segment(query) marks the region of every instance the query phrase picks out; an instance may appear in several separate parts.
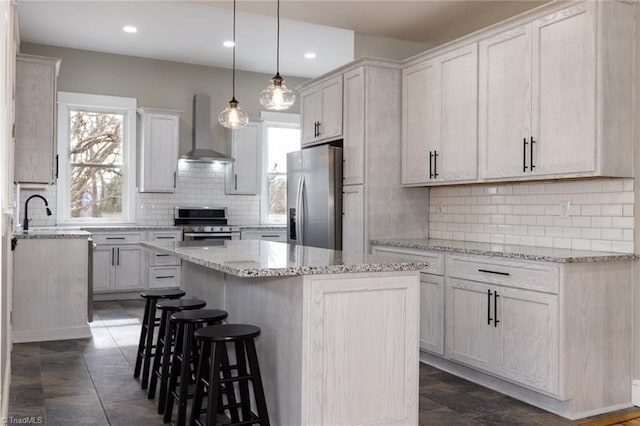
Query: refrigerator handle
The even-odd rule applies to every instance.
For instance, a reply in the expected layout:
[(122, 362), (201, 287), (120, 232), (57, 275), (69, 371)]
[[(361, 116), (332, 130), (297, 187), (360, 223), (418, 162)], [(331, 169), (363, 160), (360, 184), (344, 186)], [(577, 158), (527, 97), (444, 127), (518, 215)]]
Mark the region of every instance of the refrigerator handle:
[(304, 176), (299, 177), (297, 196), (296, 210), (297, 244), (299, 245), (303, 245), (304, 237), (303, 233), (304, 231), (304, 201), (303, 197), (304, 193)]

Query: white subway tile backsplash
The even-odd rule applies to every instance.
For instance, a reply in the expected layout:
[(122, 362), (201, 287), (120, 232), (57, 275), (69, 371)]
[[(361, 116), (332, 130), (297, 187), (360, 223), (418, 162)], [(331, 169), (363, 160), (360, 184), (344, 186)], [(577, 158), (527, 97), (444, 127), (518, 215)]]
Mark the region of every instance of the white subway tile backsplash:
[[(437, 217), (430, 208), (430, 237), (437, 238), (467, 239), (472, 241), (530, 245), (604, 251), (633, 252), (634, 206), (633, 179), (597, 179), (585, 181), (541, 182), (489, 185), (478, 185), (466, 187), (440, 187), (431, 189), (430, 205), (441, 204), (447, 209), (460, 208), (456, 212)], [(443, 235), (442, 229), (458, 231)], [(441, 229), (442, 224), (452, 225)]]

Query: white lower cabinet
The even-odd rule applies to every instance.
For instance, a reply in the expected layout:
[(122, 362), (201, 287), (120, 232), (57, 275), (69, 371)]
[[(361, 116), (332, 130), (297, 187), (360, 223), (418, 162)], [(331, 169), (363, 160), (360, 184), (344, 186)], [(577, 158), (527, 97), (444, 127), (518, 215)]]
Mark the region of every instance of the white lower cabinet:
[(114, 245), (98, 246), (94, 248), (93, 257), (93, 292), (106, 292), (122, 290), (136, 290), (145, 288), (142, 271), (143, 271), (141, 263), (142, 257), (142, 248), (138, 245)]
[(398, 259), (426, 261), (429, 267), (421, 273), (420, 302), (420, 345), (422, 361), (573, 420), (619, 409), (631, 405), (631, 383), (633, 379), (630, 362), (632, 334), (632, 260), (592, 261), (539, 261), (421, 249), (383, 245), (373, 242), (372, 254)]
[(420, 347), (422, 350), (429, 351), (436, 354), (444, 355), (444, 277), (422, 273), (420, 283)]
[(241, 230), (241, 240), (260, 240), (280, 242), (287, 242), (287, 232), (286, 227), (282, 229), (253, 230), (250, 229), (246, 230)]
[(554, 295), (458, 279), (447, 279), (447, 337), (446, 356), (451, 359), (551, 394), (558, 394), (558, 296)]
[(101, 294), (101, 298), (110, 297), (119, 293), (124, 293), (153, 288), (168, 288), (180, 286), (181, 268), (181, 259), (142, 248), (138, 243), (142, 241), (180, 241), (182, 237), (182, 230), (168, 230), (164, 231), (133, 232), (127, 231), (96, 233), (92, 236), (95, 245), (93, 251), (93, 294)]

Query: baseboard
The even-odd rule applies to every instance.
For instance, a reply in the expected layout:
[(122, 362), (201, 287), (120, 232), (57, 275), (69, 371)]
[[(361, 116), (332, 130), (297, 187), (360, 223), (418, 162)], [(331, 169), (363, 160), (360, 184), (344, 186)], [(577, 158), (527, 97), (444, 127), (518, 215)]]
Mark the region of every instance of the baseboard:
[(13, 330), (13, 343), (39, 342), (44, 341), (64, 340), (86, 338), (91, 338), (91, 333), (89, 325), (81, 325), (83, 326), (78, 326), (50, 329), (26, 330)]
[(11, 356), (9, 352), (5, 366), (5, 370), (2, 377), (2, 391), (0, 411), (0, 419), (8, 419), (9, 410), (9, 392), (11, 380)]
[(636, 379), (632, 381), (632, 393), (631, 391), (632, 397), (632, 401), (633, 405), (638, 406), (640, 406), (640, 380)]

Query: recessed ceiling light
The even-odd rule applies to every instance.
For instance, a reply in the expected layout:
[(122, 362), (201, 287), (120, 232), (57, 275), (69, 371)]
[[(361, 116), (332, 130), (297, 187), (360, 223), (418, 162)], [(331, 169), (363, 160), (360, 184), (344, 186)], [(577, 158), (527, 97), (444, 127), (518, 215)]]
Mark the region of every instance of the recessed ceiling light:
[(311, 52), (307, 53), (305, 53), (304, 57), (307, 59), (312, 59), (316, 58), (317, 55), (315, 53)]
[(133, 26), (124, 26), (122, 30), (128, 33), (135, 33), (137, 32), (137, 28)]
[(224, 41), (223, 44), (224, 47), (234, 47), (235, 44), (234, 41)]

